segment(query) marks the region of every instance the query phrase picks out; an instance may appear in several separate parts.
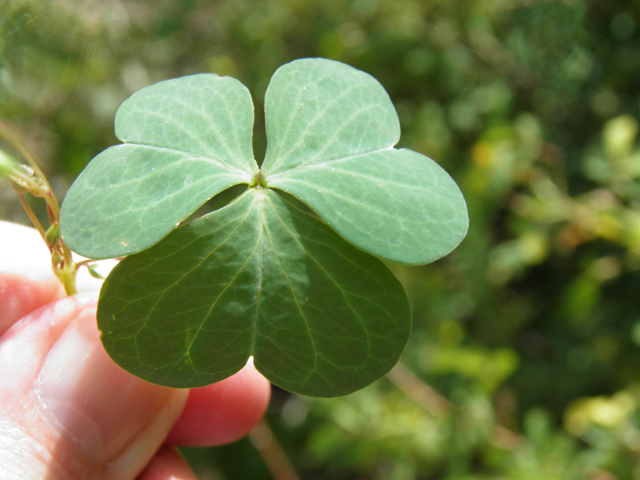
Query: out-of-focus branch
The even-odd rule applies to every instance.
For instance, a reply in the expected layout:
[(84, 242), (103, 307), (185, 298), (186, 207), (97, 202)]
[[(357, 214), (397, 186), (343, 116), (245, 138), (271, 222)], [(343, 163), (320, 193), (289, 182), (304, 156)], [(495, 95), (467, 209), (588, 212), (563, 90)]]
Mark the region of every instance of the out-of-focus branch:
[(283, 449), (266, 421), (262, 420), (251, 432), (249, 436), (252, 443), (266, 464), (275, 480), (301, 480), (293, 468)]
[(411, 372), (411, 371), (399, 361), (394, 368), (387, 374), (387, 378), (399, 389), (433, 416), (438, 417), (443, 416), (451, 410), (452, 406), (450, 401), (441, 395)]
[[(406, 366), (399, 362), (386, 376), (395, 386), (428, 412), (435, 417), (440, 417), (449, 413), (453, 410), (454, 406), (448, 399), (441, 395), (407, 368)], [(499, 425), (495, 425), (490, 441), (494, 445), (499, 448), (506, 450), (515, 450), (525, 439), (519, 434)]]
[(500, 41), (488, 32), (478, 28), (471, 28), (468, 33), (468, 43), (473, 52), (503, 76), (511, 80), (514, 84), (523, 89), (528, 90), (534, 87), (536, 83), (536, 77), (528, 68), (517, 61), (514, 55), (501, 44)]

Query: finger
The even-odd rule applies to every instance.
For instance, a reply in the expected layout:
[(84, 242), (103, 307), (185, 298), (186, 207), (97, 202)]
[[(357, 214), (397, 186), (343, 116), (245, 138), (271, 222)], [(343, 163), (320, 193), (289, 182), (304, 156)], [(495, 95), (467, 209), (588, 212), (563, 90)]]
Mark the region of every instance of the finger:
[(0, 342), (0, 420), (9, 419), (26, 434), (38, 458), (33, 460), (43, 465), (43, 478), (97, 478), (126, 480), (135, 478), (149, 462), (181, 413), (188, 395), (187, 391), (170, 389), (147, 383), (119, 368), (107, 355), (100, 342), (95, 320), (95, 305), (78, 298), (71, 297), (53, 303), (32, 313), (9, 328)]
[[(35, 229), (3, 221), (0, 221), (0, 335), (16, 321), (31, 312), (55, 300), (64, 297), (65, 293), (61, 283), (53, 273), (49, 251), (40, 235)], [(93, 278), (85, 268), (79, 270), (76, 280), (76, 287), (79, 292), (99, 291), (102, 283), (99, 279)], [(100, 261), (99, 270), (105, 277), (116, 262), (115, 260)], [(83, 258), (74, 255), (74, 260), (79, 260)]]
[(158, 451), (148, 466), (141, 475), (138, 480), (197, 480), (195, 473), (191, 469), (183, 458), (173, 448), (165, 446)]
[(216, 384), (191, 390), (184, 410), (167, 438), (166, 443), (172, 445), (212, 446), (233, 442), (246, 435), (260, 421), (267, 409), (270, 397), (270, 383), (255, 368), (251, 362), (238, 373)]
[(29, 313), (47, 304), (64, 296), (64, 291), (60, 283), (55, 279), (40, 281), (33, 281), (21, 276), (4, 273), (0, 272), (0, 336), (15, 322)]
[(50, 254), (42, 238), (35, 229), (20, 225), (0, 220), (0, 272), (17, 275), (36, 282), (55, 279), (51, 266)]
[(28, 313), (65, 295), (60, 283), (52, 272), (49, 252), (37, 230), (8, 222), (0, 221), (0, 335), (6, 331), (13, 323)]

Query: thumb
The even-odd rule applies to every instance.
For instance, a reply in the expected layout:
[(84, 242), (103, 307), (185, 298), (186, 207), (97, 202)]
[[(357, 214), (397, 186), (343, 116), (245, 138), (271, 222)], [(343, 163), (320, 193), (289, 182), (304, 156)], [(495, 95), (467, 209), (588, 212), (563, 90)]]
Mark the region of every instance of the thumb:
[[(77, 478), (134, 479), (150, 460), (181, 413), (189, 391), (170, 389), (147, 383), (122, 370), (108, 356), (101, 345), (95, 319), (95, 297), (78, 296), (60, 300), (36, 311), (11, 326), (0, 339), (0, 423), (0, 465), (18, 465), (25, 469), (15, 478), (40, 478), (73, 479)], [(7, 422), (14, 424), (19, 441), (1, 440)], [(14, 478), (2, 475), (4, 467), (0, 467), (0, 478)]]

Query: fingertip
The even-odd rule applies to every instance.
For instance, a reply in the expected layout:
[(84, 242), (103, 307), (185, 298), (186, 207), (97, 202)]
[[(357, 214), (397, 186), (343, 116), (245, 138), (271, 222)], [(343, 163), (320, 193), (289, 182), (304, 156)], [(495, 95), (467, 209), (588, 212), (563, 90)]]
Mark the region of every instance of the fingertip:
[(221, 382), (201, 388), (192, 389), (182, 415), (176, 423), (167, 438), (166, 444), (173, 445), (212, 446), (234, 442), (248, 434), (264, 415), (269, 404), (271, 388), (269, 381), (256, 370), (251, 361), (242, 370)]
[(0, 272), (0, 336), (21, 318), (45, 305), (64, 297), (64, 291), (60, 283), (55, 278), (39, 280), (33, 280), (22, 276)]
[(186, 462), (174, 448), (165, 446), (158, 451), (144, 471), (138, 478), (138, 480), (197, 480), (196, 475)]

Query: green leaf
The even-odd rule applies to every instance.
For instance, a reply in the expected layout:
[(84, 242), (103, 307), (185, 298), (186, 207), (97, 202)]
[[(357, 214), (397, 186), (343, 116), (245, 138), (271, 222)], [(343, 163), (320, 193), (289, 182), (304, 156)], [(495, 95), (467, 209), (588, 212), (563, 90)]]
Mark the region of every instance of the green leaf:
[(95, 265), (87, 265), (87, 269), (90, 275), (91, 276), (97, 279), (103, 280), (105, 277), (97, 271), (97, 266)]
[(339, 62), (317, 58), (296, 60), (279, 68), (272, 77), (265, 96), (265, 115), (268, 149), (262, 168), (266, 176), (333, 159), (346, 157), (364, 152), (388, 149), (397, 143), (400, 137), (399, 121), (392, 103), (383, 87), (370, 75)]
[(90, 258), (109, 258), (139, 252), (157, 243), (208, 199), (227, 188), (240, 183), (250, 183), (258, 170), (252, 152), (253, 105), (248, 90), (235, 79), (208, 74), (202, 74), (161, 82), (139, 91), (122, 104), (116, 116), (116, 134), (125, 144), (109, 148), (95, 158), (78, 178), (69, 191), (63, 205), (60, 228), (65, 242), (75, 251)]
[(426, 264), (448, 254), (463, 240), (468, 228), (468, 216), (464, 199), (456, 184), (443, 169), (430, 159), (413, 151), (393, 149), (400, 136), (397, 114), (383, 87), (371, 76), (338, 62), (320, 59), (304, 59), (284, 65), (274, 75), (267, 91), (265, 101), (268, 150), (262, 169), (268, 186), (286, 191), (304, 202), (323, 218), (334, 230), (354, 245), (379, 257), (406, 264)]
[(149, 381), (175, 387), (197, 387), (223, 379), (239, 370), (252, 355), (256, 366), (273, 383), (294, 392), (316, 396), (343, 395), (364, 387), (390, 370), (399, 358), (410, 333), (410, 310), (403, 288), (382, 262), (350, 246), (325, 225), (274, 191), (258, 187), (250, 189), (230, 205), (177, 229), (160, 243), (145, 252), (128, 257), (118, 265), (104, 283), (98, 309), (98, 321), (106, 351), (125, 369)]

